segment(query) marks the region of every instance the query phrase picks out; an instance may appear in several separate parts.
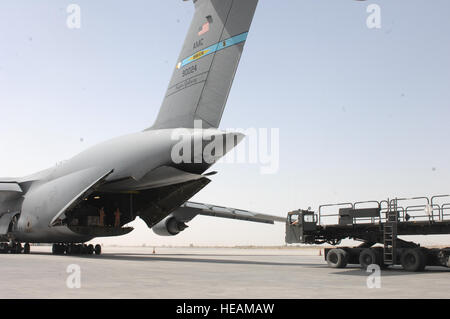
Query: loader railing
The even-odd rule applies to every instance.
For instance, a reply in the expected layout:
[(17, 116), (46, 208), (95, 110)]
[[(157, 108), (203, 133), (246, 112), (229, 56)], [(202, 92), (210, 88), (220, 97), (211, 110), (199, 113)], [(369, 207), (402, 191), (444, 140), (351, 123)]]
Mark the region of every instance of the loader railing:
[[(431, 197), (427, 197), (395, 198), (399, 218), (399, 222), (407, 222), (422, 221), (437, 222), (450, 220), (450, 195), (438, 195)], [(378, 201), (374, 200), (331, 204), (320, 205), (318, 209), (318, 225), (338, 224), (339, 220), (339, 210), (343, 208), (357, 209), (366, 208), (380, 208), (380, 217), (372, 217), (354, 218), (353, 224), (368, 223), (374, 224), (386, 222), (388, 212), (392, 207), (393, 200), (386, 200)]]

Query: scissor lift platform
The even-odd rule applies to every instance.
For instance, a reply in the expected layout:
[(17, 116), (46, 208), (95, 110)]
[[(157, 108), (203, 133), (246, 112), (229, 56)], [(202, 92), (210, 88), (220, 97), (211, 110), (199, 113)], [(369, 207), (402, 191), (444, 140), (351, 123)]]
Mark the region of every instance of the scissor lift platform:
[(441, 266), (450, 267), (450, 248), (438, 249), (425, 248), (416, 243), (403, 240), (397, 236), (416, 235), (435, 235), (450, 234), (450, 204), (445, 201), (450, 201), (450, 195), (440, 195), (432, 197), (398, 198), (392, 200), (334, 204), (320, 205), (317, 213), (310, 210), (298, 210), (289, 213), (286, 222), (286, 243), (291, 244), (295, 243), (310, 244), (322, 244), (327, 243), (334, 246), (339, 245), (343, 239), (351, 239), (362, 242), (358, 247), (342, 247), (330, 249), (325, 249), (325, 259), (331, 267), (342, 268), (349, 264), (360, 264), (362, 268), (366, 268), (370, 265), (376, 264), (383, 268), (394, 265), (402, 265), (404, 269), (411, 271), (419, 271), (424, 270), (426, 266)]

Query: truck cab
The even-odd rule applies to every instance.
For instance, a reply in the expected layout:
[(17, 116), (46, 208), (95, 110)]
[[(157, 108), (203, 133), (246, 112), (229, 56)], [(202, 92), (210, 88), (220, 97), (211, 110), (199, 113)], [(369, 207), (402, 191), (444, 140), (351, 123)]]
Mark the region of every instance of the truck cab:
[(286, 224), (286, 243), (290, 244), (297, 243), (314, 243), (314, 235), (309, 235), (307, 234), (316, 231), (318, 219), (316, 214), (312, 211), (306, 210), (297, 210), (288, 213)]

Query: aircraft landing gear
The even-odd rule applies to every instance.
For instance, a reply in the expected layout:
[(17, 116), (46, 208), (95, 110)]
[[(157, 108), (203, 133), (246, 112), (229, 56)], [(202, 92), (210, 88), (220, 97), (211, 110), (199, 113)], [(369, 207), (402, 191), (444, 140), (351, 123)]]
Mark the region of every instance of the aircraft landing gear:
[(63, 255), (66, 251), (66, 245), (62, 244), (53, 244), (52, 249), (52, 253), (55, 255)]
[(24, 246), (23, 253), (26, 254), (30, 254), (31, 248), (29, 243), (26, 243)]
[(7, 254), (7, 253), (14, 254), (22, 254), (20, 253), (29, 254), (30, 252), (30, 247), (29, 243), (26, 243), (24, 247), (22, 247), (22, 244), (18, 242), (12, 241), (8, 242), (10, 243), (0, 243), (0, 253)]
[(101, 254), (101, 246), (96, 244), (95, 248), (91, 243), (90, 245), (82, 244), (53, 244), (52, 251), (53, 254), (58, 255), (93, 255), (95, 252), (96, 256)]
[(16, 242), (12, 242), (14, 243), (11, 243), (10, 248), (10, 252), (13, 254), (19, 254), (21, 253), (23, 249), (21, 243)]
[(0, 243), (0, 252), (1, 254), (5, 254), (8, 253), (8, 245), (5, 243)]

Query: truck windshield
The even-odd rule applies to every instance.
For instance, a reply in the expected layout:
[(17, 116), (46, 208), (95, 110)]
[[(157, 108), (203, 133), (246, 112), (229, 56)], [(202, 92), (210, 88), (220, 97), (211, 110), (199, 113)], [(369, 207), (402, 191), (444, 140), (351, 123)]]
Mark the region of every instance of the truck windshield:
[(290, 224), (298, 224), (299, 215), (297, 214), (292, 214), (294, 215), (290, 215)]

